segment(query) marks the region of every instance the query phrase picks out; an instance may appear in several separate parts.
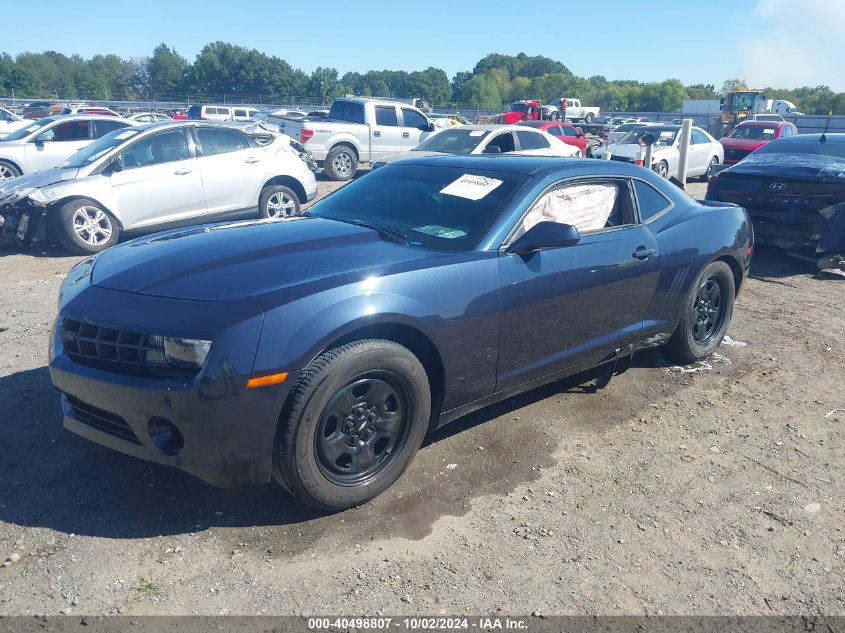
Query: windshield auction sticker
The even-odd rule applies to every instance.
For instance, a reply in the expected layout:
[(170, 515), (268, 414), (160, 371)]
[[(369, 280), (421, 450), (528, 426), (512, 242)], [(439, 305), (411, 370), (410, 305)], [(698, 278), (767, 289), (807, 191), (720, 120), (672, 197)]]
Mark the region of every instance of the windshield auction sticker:
[(453, 182), (442, 189), (440, 193), (468, 199), (476, 201), (483, 198), (502, 184), (502, 180), (475, 175), (465, 174)]

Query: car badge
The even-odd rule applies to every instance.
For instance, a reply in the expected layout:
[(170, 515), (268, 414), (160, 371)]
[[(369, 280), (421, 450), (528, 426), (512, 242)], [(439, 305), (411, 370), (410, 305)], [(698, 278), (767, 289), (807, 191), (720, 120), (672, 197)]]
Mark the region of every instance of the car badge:
[(788, 189), (787, 185), (783, 183), (773, 183), (769, 185), (769, 189), (773, 191), (777, 191), (780, 192), (784, 191)]

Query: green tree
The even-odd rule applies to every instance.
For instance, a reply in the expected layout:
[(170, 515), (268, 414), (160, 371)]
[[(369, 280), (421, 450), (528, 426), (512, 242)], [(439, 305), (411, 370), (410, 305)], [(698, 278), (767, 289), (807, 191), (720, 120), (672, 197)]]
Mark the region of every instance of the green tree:
[(308, 96), (312, 96), (318, 100), (323, 104), (329, 104), (336, 97), (340, 94), (340, 83), (338, 79), (338, 71), (334, 68), (317, 67), (311, 74), (307, 90)]
[(745, 79), (733, 78), (725, 80), (719, 92), (719, 95), (723, 96), (727, 94), (728, 92), (745, 90), (749, 89)]
[(161, 43), (153, 50), (153, 54), (146, 63), (146, 70), (149, 92), (154, 95), (161, 96), (174, 96), (185, 88), (185, 75), (189, 66), (187, 60), (165, 44)]
[(494, 81), (485, 75), (477, 75), (463, 83), (461, 91), (461, 102), (469, 104), (481, 108), (497, 108), (501, 106), (501, 96)]

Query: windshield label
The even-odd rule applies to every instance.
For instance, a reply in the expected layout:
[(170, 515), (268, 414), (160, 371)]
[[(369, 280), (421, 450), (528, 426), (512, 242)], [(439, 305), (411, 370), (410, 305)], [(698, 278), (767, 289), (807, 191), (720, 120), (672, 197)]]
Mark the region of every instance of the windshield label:
[(469, 136), (472, 137), (477, 137), (482, 136), (485, 134), (485, 130), (474, 130), (469, 132)]
[(767, 128), (765, 129), (764, 130), (764, 134), (773, 134), (775, 133), (775, 129), (771, 129)]
[(474, 175), (466, 174), (453, 182), (442, 189), (439, 193), (464, 198), (475, 201), (480, 200), (501, 185), (503, 181), (497, 179)]
[(427, 226), (417, 227), (413, 230), (444, 239), (454, 239), (466, 236), (466, 232), (458, 229), (454, 229), (436, 225), (429, 225)]

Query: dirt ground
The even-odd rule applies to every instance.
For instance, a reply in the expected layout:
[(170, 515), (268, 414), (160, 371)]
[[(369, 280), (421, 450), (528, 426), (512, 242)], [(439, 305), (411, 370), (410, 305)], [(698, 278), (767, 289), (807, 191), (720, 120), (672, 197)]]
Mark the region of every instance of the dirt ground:
[(430, 439), (397, 485), (369, 505), (324, 517), (300, 506), (274, 485), (240, 490), (215, 490), (178, 472), (129, 458), (85, 441), (62, 429), (58, 393), (52, 389), (46, 367), (47, 341), (61, 278), (78, 257), (0, 252), (0, 564), (0, 614), (498, 614), (845, 614), (845, 485), (843, 435), (845, 420), (845, 278), (822, 274), (773, 250), (757, 249), (752, 273), (737, 303), (729, 341), (710, 362), (684, 368), (670, 367), (656, 352), (639, 355), (632, 369), (595, 394), (568, 383), (555, 384), (460, 420)]

